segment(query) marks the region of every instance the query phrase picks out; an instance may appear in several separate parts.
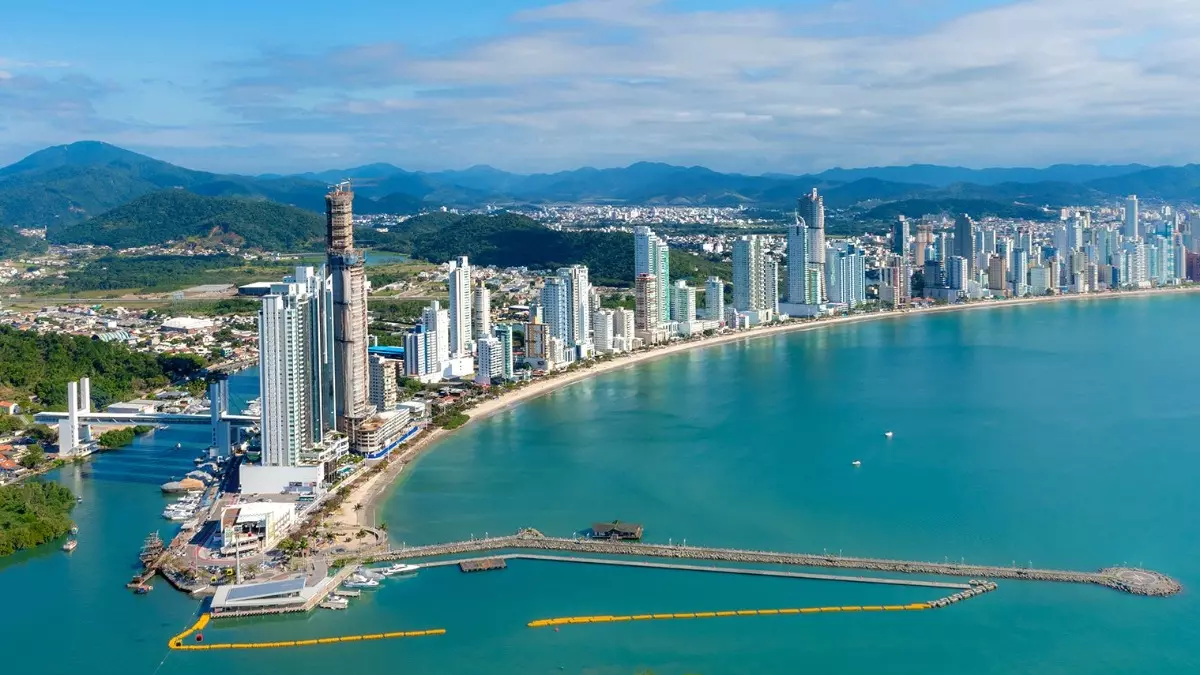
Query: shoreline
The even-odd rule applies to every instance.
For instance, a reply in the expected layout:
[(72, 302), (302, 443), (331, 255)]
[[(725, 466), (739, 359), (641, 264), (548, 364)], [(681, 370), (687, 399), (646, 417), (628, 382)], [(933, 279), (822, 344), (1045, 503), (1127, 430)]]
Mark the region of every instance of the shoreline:
[[(688, 351), (788, 333), (795, 333), (866, 322), (943, 313), (1073, 302), (1083, 300), (1104, 300), (1194, 293), (1200, 291), (1198, 286), (1191, 286), (1089, 294), (1075, 294), (978, 302), (879, 312), (806, 321), (797, 321), (717, 335), (712, 337), (685, 341), (635, 352), (627, 352), (602, 362), (596, 362), (567, 374), (548, 377), (481, 403), (465, 412), (471, 418), (456, 430), (433, 429), (390, 459), (390, 466), (353, 491), (340, 510), (331, 516), (338, 526), (372, 526), (367, 516), (376, 514), (381, 502), (405, 467), (438, 440), (456, 431), (528, 401), (589, 378), (663, 357)], [(361, 511), (354, 511), (355, 503), (362, 503)]]

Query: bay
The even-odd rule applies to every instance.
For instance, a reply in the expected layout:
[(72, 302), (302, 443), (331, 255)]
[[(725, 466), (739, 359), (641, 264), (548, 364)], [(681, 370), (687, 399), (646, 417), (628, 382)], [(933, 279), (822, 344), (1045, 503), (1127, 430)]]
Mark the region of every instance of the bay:
[[(997, 592), (936, 612), (652, 622), (531, 630), (526, 621), (555, 616), (905, 602), (929, 599), (930, 591), (796, 580), (748, 578), (518, 561), (502, 572), (466, 576), (445, 568), (390, 582), (342, 612), (211, 625), (205, 639), (269, 640), (442, 627), (446, 636), (321, 648), (208, 654), (167, 652), (165, 639), (190, 623), (198, 604), (163, 587), (144, 598), (123, 589), (142, 536), (163, 524), (157, 484), (175, 470), (174, 443), (198, 450), (207, 444), (206, 430), (167, 429), (59, 476), (86, 499), (77, 511), (82, 543), (71, 557), (49, 548), (0, 561), (10, 609), (0, 614), (0, 634), (23, 648), (7, 657), (17, 672), (182, 673), (214, 668), (250, 674), (351, 665), (357, 672), (542, 673), (756, 673), (807, 670), (824, 673), (1191, 673), (1200, 669), (1200, 600), (1200, 529), (1194, 517), (1200, 498), (1192, 488), (1200, 469), (1194, 441), (1200, 405), (1191, 392), (1200, 370), (1190, 352), (1200, 324), (1200, 297), (1185, 295), (1071, 302), (884, 320), (700, 349), (589, 379), (461, 430), (411, 466), (380, 512), (395, 540), (415, 544), (508, 532), (527, 525), (561, 536), (614, 517), (643, 523), (650, 540), (887, 557), (1094, 569), (1113, 564), (1145, 565), (1177, 577), (1186, 592), (1169, 599), (1136, 598), (1102, 588), (1004, 581)], [(232, 384), (247, 399), (256, 384), (248, 373)]]

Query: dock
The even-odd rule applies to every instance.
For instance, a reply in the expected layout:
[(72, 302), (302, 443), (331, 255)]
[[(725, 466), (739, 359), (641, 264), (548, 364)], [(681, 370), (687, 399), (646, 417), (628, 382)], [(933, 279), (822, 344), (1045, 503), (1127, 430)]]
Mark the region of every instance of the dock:
[[(1177, 581), (1164, 574), (1150, 570), (1124, 567), (1107, 567), (1094, 572), (1069, 570), (900, 560), (829, 555), (642, 543), (588, 539), (549, 538), (533, 530), (526, 530), (510, 536), (493, 537), (391, 550), (385, 553), (373, 553), (371, 557), (381, 561), (419, 560), (449, 556), (497, 552), (509, 550), (547, 552), (544, 554), (585, 555), (649, 558), (794, 566), (799, 567), (864, 570), (877, 572), (962, 577), (974, 579), (998, 579), (1093, 584), (1136, 595), (1169, 596), (1180, 592), (1183, 588)], [(426, 567), (435, 563), (423, 562)]]
[(505, 569), (507, 565), (505, 557), (490, 557), (486, 558), (477, 558), (459, 561), (458, 565), (461, 571), (465, 573), (498, 570)]

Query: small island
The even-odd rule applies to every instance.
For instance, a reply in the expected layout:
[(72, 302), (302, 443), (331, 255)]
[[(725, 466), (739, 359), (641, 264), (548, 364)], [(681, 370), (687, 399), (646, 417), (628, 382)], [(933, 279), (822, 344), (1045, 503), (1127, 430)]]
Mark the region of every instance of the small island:
[(136, 436), (143, 435), (152, 431), (154, 427), (146, 425), (136, 425), (136, 426), (110, 430), (103, 433), (99, 436), (98, 441), (101, 446), (107, 449), (114, 449), (126, 446), (132, 443)]
[(9, 555), (17, 551), (36, 547), (65, 535), (74, 527), (69, 514), (76, 504), (76, 498), (68, 488), (53, 482), (29, 482), (21, 484), (0, 487), (0, 557)]

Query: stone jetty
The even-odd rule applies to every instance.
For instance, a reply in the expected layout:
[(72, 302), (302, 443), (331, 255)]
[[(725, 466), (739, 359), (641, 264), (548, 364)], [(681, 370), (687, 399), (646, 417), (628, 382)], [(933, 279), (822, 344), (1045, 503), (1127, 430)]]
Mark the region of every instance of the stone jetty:
[(755, 564), (772, 564), (820, 568), (830, 568), (963, 577), (1094, 584), (1137, 595), (1170, 596), (1183, 590), (1175, 579), (1154, 571), (1134, 568), (1110, 567), (1094, 572), (915, 561), (749, 550), (546, 537), (534, 530), (524, 530), (513, 535), (391, 550), (370, 555), (375, 560), (406, 560), (509, 550), (537, 550), (576, 554), (591, 554), (714, 561)]

